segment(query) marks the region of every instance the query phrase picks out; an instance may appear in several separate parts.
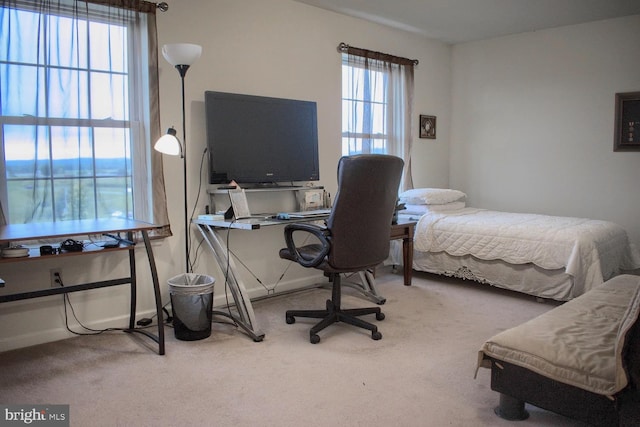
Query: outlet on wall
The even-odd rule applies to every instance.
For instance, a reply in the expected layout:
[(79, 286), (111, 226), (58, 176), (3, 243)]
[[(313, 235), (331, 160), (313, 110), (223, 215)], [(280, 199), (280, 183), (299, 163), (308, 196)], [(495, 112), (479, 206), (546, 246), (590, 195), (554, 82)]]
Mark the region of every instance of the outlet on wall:
[(54, 269), (50, 269), (50, 283), (52, 288), (55, 287), (61, 287), (63, 283), (62, 280), (62, 272), (60, 268), (52, 268)]

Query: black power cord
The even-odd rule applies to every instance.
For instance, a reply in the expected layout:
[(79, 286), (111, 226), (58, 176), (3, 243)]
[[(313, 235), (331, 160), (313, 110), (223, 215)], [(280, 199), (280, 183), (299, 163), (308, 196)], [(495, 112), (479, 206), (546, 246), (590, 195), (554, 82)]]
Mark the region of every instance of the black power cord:
[[(135, 323), (139, 326), (145, 327), (148, 326), (152, 323), (153, 319), (154, 318), (142, 318)], [(166, 304), (166, 305), (162, 307), (162, 309), (166, 316), (164, 319), (165, 324), (166, 323), (171, 323), (173, 319), (173, 318), (166, 307), (169, 303)]]
[[(78, 318), (72, 305), (68, 295), (66, 292), (63, 296), (64, 308), (65, 326), (68, 331), (76, 335), (97, 335), (111, 331), (129, 331), (129, 328), (117, 328), (95, 329), (85, 326)], [(90, 332), (78, 332), (70, 329), (67, 306), (68, 305), (72, 315), (80, 327)], [(152, 326), (152, 319), (148, 318), (142, 318), (137, 323), (137, 325), (142, 327), (140, 329), (148, 328)], [(59, 272), (54, 272), (54, 282), (61, 287), (65, 287)], [(172, 321), (172, 317), (164, 306), (163, 309), (168, 318), (162, 320), (168, 323)]]
[(84, 245), (82, 242), (71, 239), (67, 239), (60, 244), (60, 248), (62, 251), (71, 252), (78, 252), (83, 251), (84, 247)]

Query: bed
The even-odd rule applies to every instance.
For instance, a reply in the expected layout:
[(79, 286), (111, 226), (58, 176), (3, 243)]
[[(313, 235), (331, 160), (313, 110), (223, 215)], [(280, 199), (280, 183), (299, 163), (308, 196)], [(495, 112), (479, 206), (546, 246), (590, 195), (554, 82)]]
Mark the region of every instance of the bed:
[(520, 420), (528, 418), (525, 402), (593, 425), (612, 426), (640, 426), (640, 324), (638, 320), (640, 312), (640, 276), (620, 275), (609, 280), (605, 284), (518, 326), (501, 332), (486, 341), (478, 353), (478, 368), (491, 368), (491, 389), (500, 393), (500, 403), (494, 412), (501, 417), (510, 420)]
[(503, 212), (466, 207), (466, 194), (457, 190), (447, 189), (421, 188), (402, 193), (400, 199), (406, 208), (399, 216), (417, 220), (414, 242), (413, 269), (426, 272), (472, 280), (548, 299), (568, 301), (603, 283), (611, 277), (640, 268), (640, 251), (629, 241), (626, 231), (615, 223), (592, 219)]

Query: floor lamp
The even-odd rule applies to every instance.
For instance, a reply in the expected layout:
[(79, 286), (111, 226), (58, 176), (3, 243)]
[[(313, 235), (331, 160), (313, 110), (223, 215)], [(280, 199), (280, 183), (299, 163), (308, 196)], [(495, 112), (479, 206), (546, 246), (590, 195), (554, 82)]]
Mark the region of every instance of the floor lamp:
[(155, 144), (154, 149), (162, 153), (170, 155), (179, 155), (183, 160), (184, 209), (185, 251), (185, 259), (186, 273), (191, 273), (190, 254), (190, 236), (188, 212), (187, 187), (186, 119), (185, 118), (185, 88), (184, 81), (186, 73), (189, 68), (200, 56), (202, 51), (202, 47), (195, 44), (179, 43), (177, 44), (168, 44), (163, 46), (162, 53), (165, 59), (178, 70), (181, 78), (182, 96), (182, 145), (176, 136), (176, 130), (172, 127)]

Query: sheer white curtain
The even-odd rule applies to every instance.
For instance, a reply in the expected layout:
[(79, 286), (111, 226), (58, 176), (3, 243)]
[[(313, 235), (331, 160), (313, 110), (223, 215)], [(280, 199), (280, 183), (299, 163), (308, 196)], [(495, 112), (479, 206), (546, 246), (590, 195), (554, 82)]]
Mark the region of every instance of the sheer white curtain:
[(395, 155), (404, 159), (405, 165), (400, 191), (413, 188), (411, 173), (412, 113), (414, 78), (414, 61), (357, 48), (352, 48), (341, 44), (340, 49), (343, 53), (343, 154), (374, 153)]
[(412, 129), (412, 114), (414, 79), (414, 70), (413, 66), (393, 64), (389, 69), (388, 108), (390, 112), (387, 117), (391, 146), (390, 154), (394, 154), (404, 159), (405, 163), (402, 180), (400, 186), (401, 191), (413, 188), (411, 169)]
[(151, 149), (151, 142), (160, 137), (157, 64), (157, 33), (155, 19), (156, 3), (137, 0), (0, 0), (0, 149), (2, 153), (0, 184), (0, 209), (11, 223), (75, 220), (122, 216), (154, 223), (161, 226), (155, 235), (170, 235), (161, 156)]

